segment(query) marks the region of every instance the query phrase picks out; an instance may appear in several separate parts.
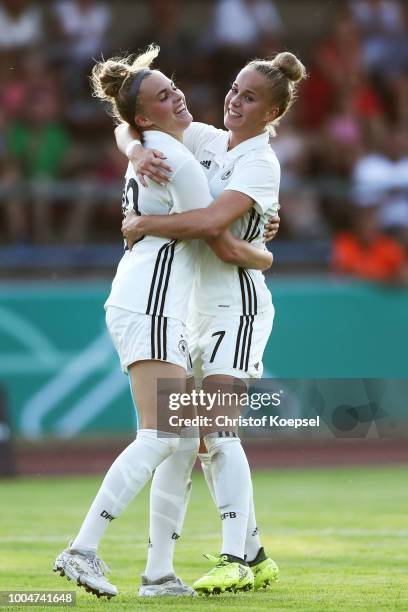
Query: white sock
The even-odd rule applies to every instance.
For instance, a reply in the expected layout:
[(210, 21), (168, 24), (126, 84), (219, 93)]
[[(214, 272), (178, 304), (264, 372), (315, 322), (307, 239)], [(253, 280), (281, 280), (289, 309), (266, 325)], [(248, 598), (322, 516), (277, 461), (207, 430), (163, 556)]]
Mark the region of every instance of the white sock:
[(129, 445), (117, 458), (108, 471), (83, 523), (77, 536), (70, 547), (76, 550), (91, 550), (96, 551), (100, 540), (106, 528), (113, 519), (119, 517), (131, 501), (151, 477), (154, 469), (177, 448), (179, 437), (162, 434), (164, 437), (157, 437), (157, 430), (143, 429), (138, 431), (136, 440)]
[[(251, 484), (251, 492), (249, 506), (248, 522), (246, 534), (244, 554), (247, 561), (253, 561), (262, 545), (258, 533), (258, 529), (256, 522), (254, 503), (253, 496), (253, 489)], [(212, 476), (211, 463), (211, 457), (209, 453), (200, 453), (198, 456), (200, 460), (205, 479), (210, 492), (215, 504), (216, 504), (216, 500)]]
[(256, 521), (253, 493), (253, 489), (251, 486), (251, 493), (249, 507), (249, 511), (247, 529), (245, 545), (245, 558), (247, 562), (254, 560), (259, 550), (262, 546)]
[(198, 456), (200, 460), (203, 473), (208, 487), (212, 498), (215, 504), (217, 504), (212, 476), (211, 461), (211, 456), (208, 452), (206, 453), (199, 453)]
[(156, 580), (174, 572), (173, 561), (175, 544), (180, 535), (191, 490), (191, 472), (197, 456), (199, 441), (197, 428), (189, 427), (182, 430), (177, 450), (157, 467), (153, 478), (150, 493), (150, 532), (148, 554), (145, 574), (149, 580)]
[(235, 437), (221, 437), (216, 433), (205, 435), (205, 443), (211, 458), (211, 470), (217, 506), (221, 515), (223, 539), (221, 554), (229, 554), (243, 559), (247, 529), (251, 484), (250, 470), (246, 456), (239, 439)]

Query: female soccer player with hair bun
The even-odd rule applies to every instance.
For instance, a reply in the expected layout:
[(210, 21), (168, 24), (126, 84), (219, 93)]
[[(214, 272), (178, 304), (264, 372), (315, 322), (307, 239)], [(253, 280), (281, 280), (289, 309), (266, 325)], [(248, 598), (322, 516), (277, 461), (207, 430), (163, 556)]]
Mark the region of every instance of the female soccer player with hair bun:
[[(224, 117), (225, 131), (200, 123), (192, 123), (185, 133), (183, 142), (205, 169), (211, 193), (216, 200), (209, 207), (170, 216), (131, 216), (124, 221), (123, 232), (128, 241), (138, 240), (143, 234), (178, 239), (207, 238), (217, 236), (229, 225), (233, 234), (255, 245), (261, 245), (265, 225), (269, 217), (277, 214), (280, 176), (279, 162), (269, 145), (269, 136), (275, 134), (275, 128), (294, 102), (297, 83), (306, 77), (305, 67), (292, 53), (284, 52), (269, 60), (258, 59), (251, 61), (240, 71), (225, 98)], [(196, 374), (203, 379), (203, 389), (211, 393), (218, 388), (227, 392), (246, 379), (259, 378), (262, 374), (262, 356), (271, 331), (274, 314), (271, 296), (261, 272), (228, 265), (216, 258), (207, 245), (202, 244), (189, 311), (188, 340)], [(265, 587), (277, 578), (278, 568), (266, 555), (261, 545), (256, 524), (249, 466), (235, 428), (214, 427), (201, 431), (206, 452), (200, 454), (204, 474), (222, 519), (223, 542), (220, 557), (214, 559), (215, 567), (192, 585), (198, 591), (209, 593)], [(142, 181), (144, 176), (164, 182), (169, 166), (165, 164), (161, 150), (148, 151), (139, 145), (128, 126), (122, 125), (115, 130), (119, 148), (128, 155)], [(160, 532), (160, 516), (166, 511), (164, 507), (155, 513), (154, 488), (160, 484), (161, 497), (170, 492), (170, 484), (175, 477), (170, 457), (156, 472), (151, 494), (151, 533)], [(166, 559), (160, 540), (151, 536), (152, 545), (148, 556), (165, 569)]]
[[(112, 520), (118, 518), (160, 464), (175, 453), (187, 463), (188, 474), (173, 484), (173, 497), (184, 500), (188, 479), (197, 453), (198, 437), (183, 437), (169, 430), (159, 431), (160, 406), (157, 390), (158, 380), (165, 379), (169, 385), (168, 393), (185, 391), (188, 354), (185, 327), (188, 302), (195, 272), (196, 250), (194, 244), (183, 240), (162, 238), (145, 235), (127, 244), (125, 252), (118, 266), (110, 294), (105, 304), (107, 326), (118, 353), (123, 371), (129, 375), (132, 394), (138, 408), (139, 428), (136, 439), (122, 452), (109, 469), (101, 486), (75, 539), (56, 559), (54, 569), (98, 596), (113, 597), (118, 589), (105, 578), (106, 567), (97, 555), (98, 543)], [(184, 132), (192, 120), (182, 92), (161, 72), (149, 69), (160, 49), (153, 45), (139, 56), (104, 61), (96, 64), (92, 73), (92, 84), (97, 97), (108, 103), (112, 115), (136, 129), (141, 134), (147, 147), (158, 147), (165, 153), (174, 170), (173, 181), (166, 185), (151, 184), (148, 190), (142, 189), (130, 163), (126, 173), (123, 197), (123, 212), (128, 213), (131, 209), (137, 215), (167, 215), (209, 206), (212, 199), (203, 170), (182, 142)], [(222, 257), (225, 247), (233, 249), (235, 264), (262, 269), (269, 267), (272, 261), (269, 253), (235, 237), (226, 229), (218, 239), (212, 241), (211, 248)], [(161, 594), (195, 595), (195, 591), (185, 584), (171, 571), (162, 576), (158, 586), (148, 575), (142, 578), (141, 595), (150, 595), (150, 589), (160, 586)], [(167, 513), (170, 521), (174, 513), (170, 508)], [(176, 520), (172, 531), (177, 531)]]

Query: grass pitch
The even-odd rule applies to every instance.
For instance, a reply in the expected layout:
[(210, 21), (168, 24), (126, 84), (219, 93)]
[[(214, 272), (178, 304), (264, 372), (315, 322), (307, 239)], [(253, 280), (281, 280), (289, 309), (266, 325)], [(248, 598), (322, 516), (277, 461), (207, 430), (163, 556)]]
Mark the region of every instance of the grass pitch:
[[(279, 583), (269, 591), (191, 599), (139, 599), (135, 596), (144, 566), (148, 528), (148, 486), (120, 519), (111, 524), (99, 551), (112, 570), (111, 581), (119, 587), (120, 595), (108, 602), (87, 594), (52, 572), (51, 567), (55, 557), (77, 531), (102, 478), (86, 477), (31, 478), (0, 482), (1, 515), (0, 530), (0, 590), (77, 590), (77, 607), (92, 610), (168, 610), (177, 612), (233, 610), (237, 612), (276, 610), (293, 610), (302, 611), (408, 610), (407, 513), (408, 497), (407, 468), (391, 466), (386, 468), (356, 468), (321, 470), (291, 470), (255, 472), (253, 476), (258, 523), (265, 548), (281, 567)], [(209, 566), (200, 552), (220, 552), (220, 522), (201, 474), (196, 472), (183, 536), (176, 544), (176, 566), (178, 574), (190, 583), (205, 572)], [(8, 609), (28, 609), (14, 605)]]

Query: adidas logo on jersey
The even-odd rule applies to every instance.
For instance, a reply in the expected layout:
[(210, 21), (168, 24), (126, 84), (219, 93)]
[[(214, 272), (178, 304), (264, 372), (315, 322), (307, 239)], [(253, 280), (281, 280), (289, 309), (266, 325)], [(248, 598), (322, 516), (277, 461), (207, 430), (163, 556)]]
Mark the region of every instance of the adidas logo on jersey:
[(212, 162), (210, 161), (212, 160), (207, 160), (205, 161), (201, 161), (201, 165), (202, 165), (208, 170), (210, 167)]

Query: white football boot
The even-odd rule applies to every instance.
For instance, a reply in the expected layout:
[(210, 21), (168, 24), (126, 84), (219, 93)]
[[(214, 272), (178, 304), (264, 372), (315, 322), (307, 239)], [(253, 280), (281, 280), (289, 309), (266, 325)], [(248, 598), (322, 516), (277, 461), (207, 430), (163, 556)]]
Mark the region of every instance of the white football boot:
[(179, 578), (173, 574), (169, 574), (157, 580), (150, 580), (144, 575), (141, 576), (141, 585), (139, 589), (139, 596), (143, 597), (166, 596), (196, 596), (197, 594), (195, 590), (186, 584)]
[(61, 576), (66, 576), (68, 580), (72, 580), (76, 582), (78, 586), (85, 588), (86, 591), (94, 594), (98, 597), (105, 596), (109, 599), (118, 593), (117, 588), (106, 580), (105, 573), (110, 572), (108, 567), (93, 551), (77, 551), (68, 547), (57, 556), (54, 564), (53, 571), (59, 572)]

